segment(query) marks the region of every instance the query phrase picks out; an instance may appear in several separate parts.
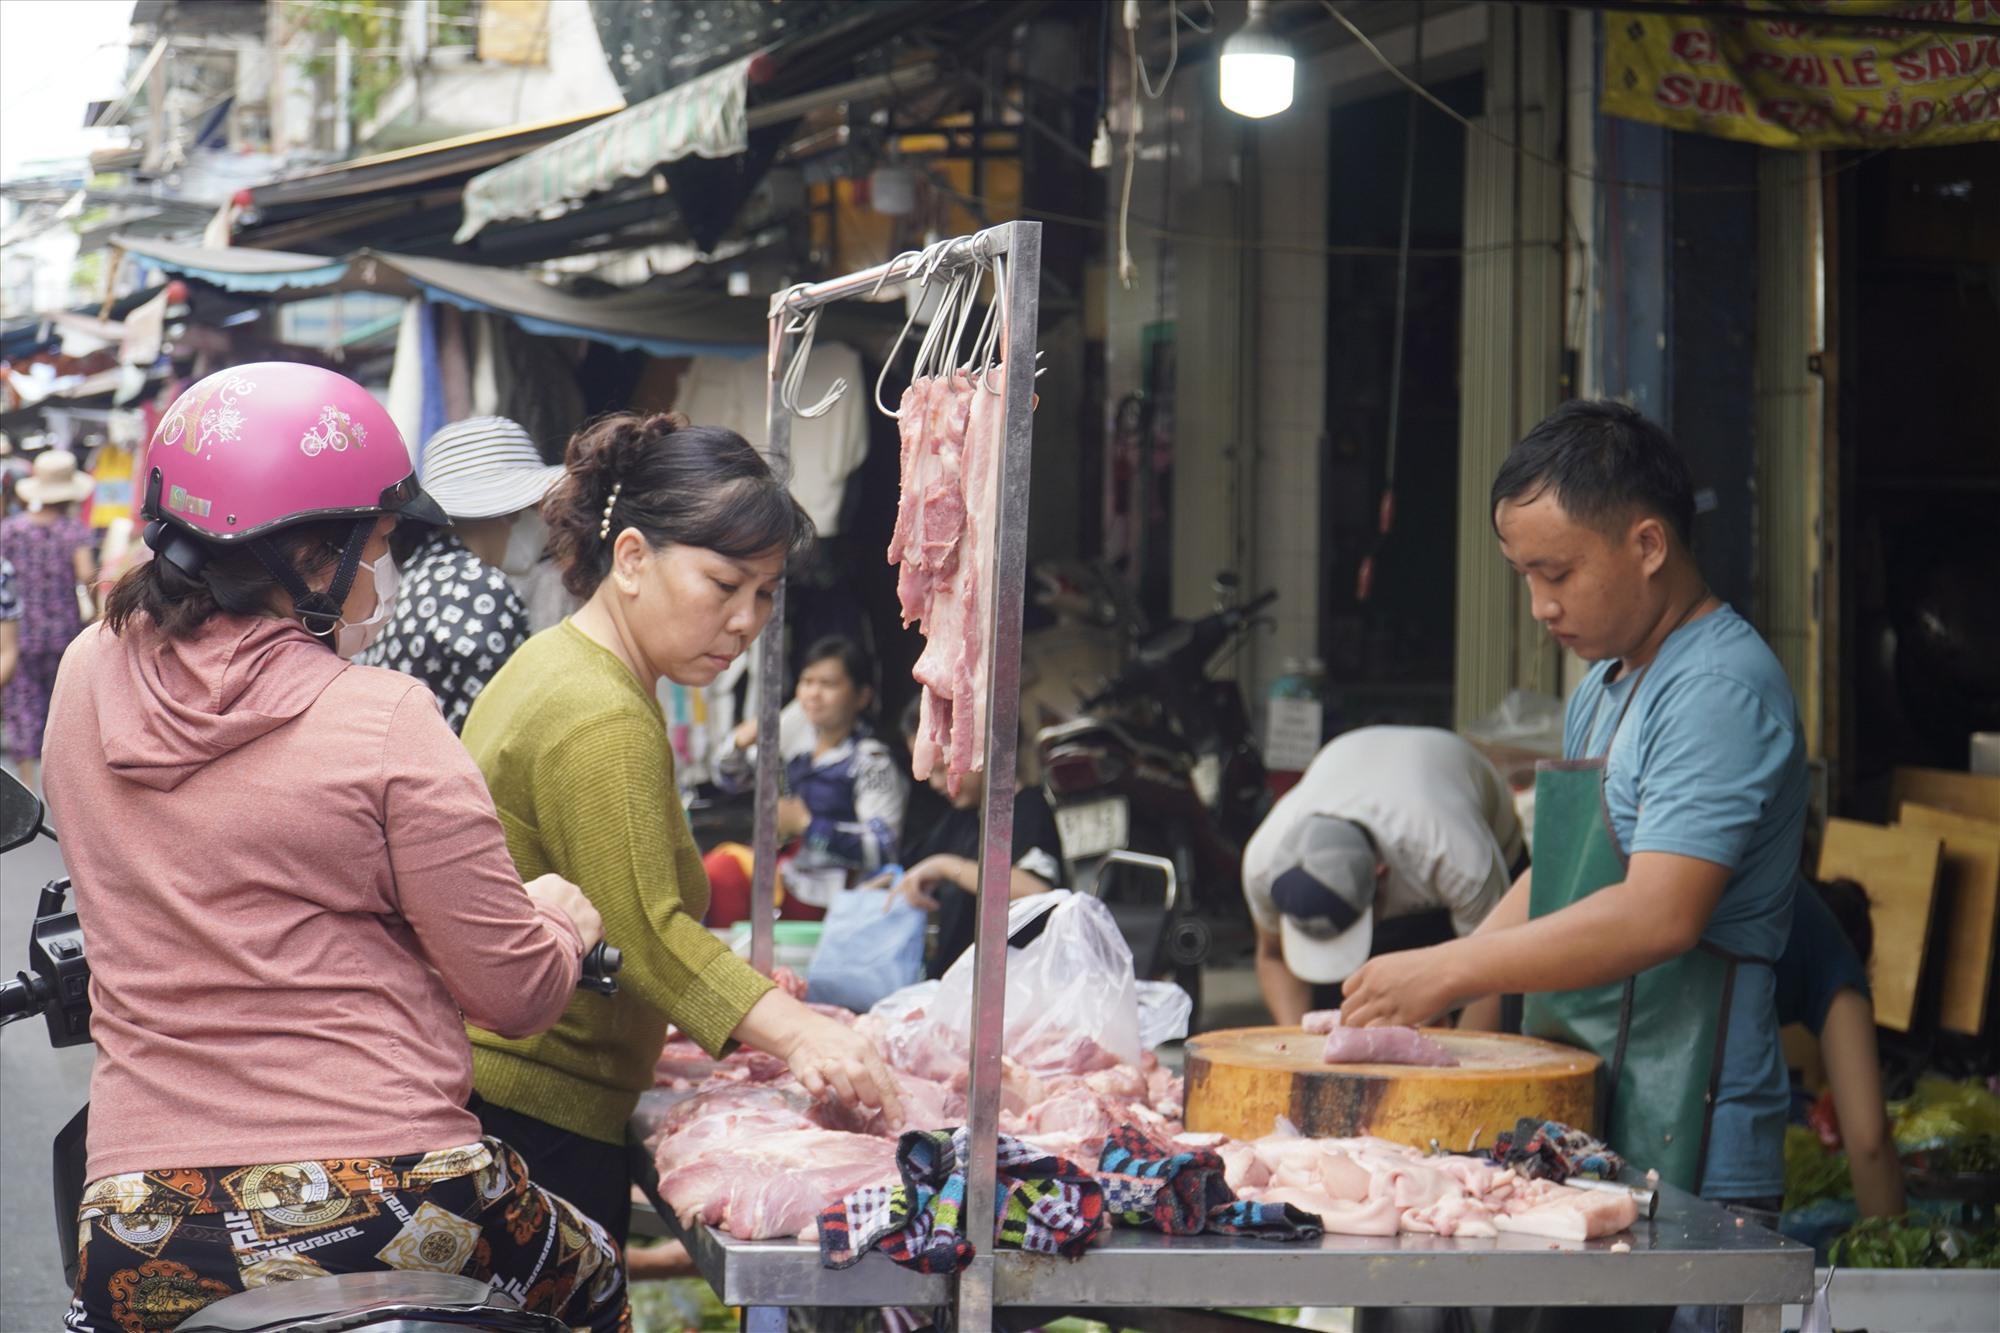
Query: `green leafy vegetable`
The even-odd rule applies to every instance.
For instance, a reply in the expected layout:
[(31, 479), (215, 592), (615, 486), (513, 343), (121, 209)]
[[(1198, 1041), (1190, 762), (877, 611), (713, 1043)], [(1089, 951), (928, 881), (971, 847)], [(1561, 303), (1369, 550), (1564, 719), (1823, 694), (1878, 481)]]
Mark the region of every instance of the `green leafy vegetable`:
[(1806, 1207), (1823, 1199), (1841, 1199), (1853, 1197), (1847, 1154), (1829, 1151), (1810, 1128), (1795, 1125), (1787, 1127), (1784, 1144), (1786, 1189), (1783, 1206), (1787, 1212)]
[(2000, 1268), (2000, 1228), (1989, 1227), (1973, 1231), (1907, 1215), (1896, 1218), (1865, 1218), (1833, 1243), (1830, 1260), (1837, 1267), (1900, 1269), (1935, 1268)]

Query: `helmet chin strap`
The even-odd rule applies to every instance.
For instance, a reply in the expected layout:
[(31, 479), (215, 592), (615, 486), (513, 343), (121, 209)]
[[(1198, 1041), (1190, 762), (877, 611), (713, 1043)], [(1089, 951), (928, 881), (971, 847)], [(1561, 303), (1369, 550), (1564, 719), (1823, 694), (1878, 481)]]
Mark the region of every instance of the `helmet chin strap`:
[(375, 525), (375, 518), (371, 516), (356, 522), (337, 564), (332, 584), (324, 592), (311, 589), (278, 548), (264, 537), (253, 538), (248, 544), (249, 548), (289, 595), (308, 632), (321, 639), (330, 639), (341, 616), (344, 603), (355, 579), (363, 552)]

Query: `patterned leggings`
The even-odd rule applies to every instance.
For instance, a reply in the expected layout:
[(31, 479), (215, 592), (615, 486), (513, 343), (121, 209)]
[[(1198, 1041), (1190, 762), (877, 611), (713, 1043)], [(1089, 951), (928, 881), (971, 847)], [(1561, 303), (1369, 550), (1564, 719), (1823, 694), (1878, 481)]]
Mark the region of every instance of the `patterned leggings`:
[(152, 1333), (172, 1329), (209, 1304), (252, 1287), (330, 1274), (388, 1269), (453, 1273), (496, 1282), (527, 1309), (547, 1313), (589, 1333), (630, 1333), (631, 1323), (621, 1259), (603, 1230), (564, 1200), (532, 1183), (518, 1153), (491, 1138), (460, 1148), (398, 1158), (310, 1161), (269, 1166), (132, 1173), (93, 1181), (82, 1200), (78, 1282), (65, 1326), (69, 1333)]

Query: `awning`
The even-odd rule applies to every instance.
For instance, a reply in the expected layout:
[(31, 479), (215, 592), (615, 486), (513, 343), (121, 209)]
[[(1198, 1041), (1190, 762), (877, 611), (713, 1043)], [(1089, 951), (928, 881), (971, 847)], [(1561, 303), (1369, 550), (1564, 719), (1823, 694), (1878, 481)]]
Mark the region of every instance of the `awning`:
[(768, 331), (759, 302), (704, 293), (631, 291), (593, 297), (576, 297), (521, 273), (446, 260), (376, 253), (372, 257), (405, 277), (428, 298), (469, 310), (494, 312), (509, 317), (527, 332), (544, 336), (582, 338), (659, 357), (711, 356), (744, 357), (763, 355)]
[[(338, 260), (286, 252), (200, 246), (121, 238), (117, 244), (171, 271), (228, 290), (278, 291), (278, 278), (299, 282), (274, 299), (295, 301), (330, 290), (366, 290), (398, 295), (413, 294), (468, 310), (502, 314), (528, 332), (542, 336), (584, 339), (660, 357), (713, 356), (745, 358), (764, 355), (768, 336), (767, 300), (687, 290), (634, 289), (589, 296), (575, 295), (519, 271), (441, 259), (364, 250)], [(848, 308), (828, 310), (821, 337), (864, 345), (878, 337), (884, 341), (901, 324), (902, 308), (848, 303)], [(244, 288), (245, 282), (272, 282), (266, 287)]]
[(762, 53), (752, 53), (586, 128), (473, 178), (464, 190), (464, 220), (454, 239), (463, 245), (491, 222), (544, 216), (665, 164), (690, 156), (717, 159), (744, 153), (750, 144), (746, 108), (750, 68)]
[(318, 256), (244, 248), (215, 248), (121, 235), (111, 241), (115, 247), (166, 270), (231, 292), (268, 292), (329, 287), (345, 279), (349, 261)]

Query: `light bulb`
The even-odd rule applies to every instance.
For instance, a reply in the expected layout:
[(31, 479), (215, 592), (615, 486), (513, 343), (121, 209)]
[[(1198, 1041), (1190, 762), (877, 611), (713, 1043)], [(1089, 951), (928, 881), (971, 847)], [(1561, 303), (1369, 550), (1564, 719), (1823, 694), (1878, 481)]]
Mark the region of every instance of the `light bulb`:
[(1220, 101), (1226, 109), (1248, 118), (1266, 118), (1286, 110), (1293, 103), (1296, 62), (1289, 43), (1270, 32), (1262, 3), (1252, 0), (1247, 22), (1224, 42), (1220, 58)]

